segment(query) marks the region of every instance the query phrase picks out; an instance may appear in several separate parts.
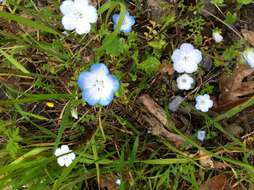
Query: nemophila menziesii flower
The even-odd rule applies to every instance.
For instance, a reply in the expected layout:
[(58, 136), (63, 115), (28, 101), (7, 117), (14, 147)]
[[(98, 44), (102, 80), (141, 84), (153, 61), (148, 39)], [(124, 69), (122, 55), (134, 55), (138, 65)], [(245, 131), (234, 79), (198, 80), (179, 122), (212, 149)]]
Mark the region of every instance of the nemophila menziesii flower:
[(182, 73), (186, 72), (187, 73), (191, 73), (195, 72), (198, 68), (198, 64), (201, 62), (202, 58), (202, 54), (199, 50), (194, 48), (192, 44), (188, 43), (183, 43), (180, 47), (179, 49), (174, 50), (173, 54), (172, 54), (171, 58), (173, 62), (173, 67), (177, 72)]
[(223, 39), (223, 35), (222, 37), (221, 32), (220, 30), (214, 30), (212, 34), (213, 38), (216, 43), (220, 43)]
[(197, 139), (201, 141), (205, 141), (204, 140), (206, 136), (206, 132), (202, 130), (199, 130), (197, 133)]
[(78, 81), (78, 85), (82, 91), (82, 95), (84, 100), (90, 105), (92, 106), (98, 104), (102, 105), (103, 106), (109, 105), (112, 101), (114, 96), (114, 94), (119, 88), (119, 82), (117, 78), (109, 73), (109, 71), (106, 65), (102, 63), (98, 63), (92, 65), (89, 71), (85, 71), (80, 74)]
[[(132, 28), (132, 27), (135, 23), (135, 19), (134, 16), (131, 16), (128, 11), (126, 11), (124, 20), (123, 21), (120, 31), (125, 32), (123, 33), (127, 33), (131, 32)], [(120, 14), (114, 14), (112, 17), (112, 18), (114, 25), (114, 29), (116, 28), (119, 20)]]
[(191, 89), (194, 82), (194, 80), (190, 75), (186, 74), (183, 74), (179, 76), (176, 80), (177, 84), (177, 87), (181, 90), (189, 90)]
[(200, 95), (196, 97), (196, 106), (195, 104), (196, 109), (201, 111), (204, 112), (208, 112), (211, 107), (212, 109), (213, 103), (213, 101), (211, 100), (209, 95), (207, 94), (203, 94), (205, 95)]
[(250, 66), (252, 68), (254, 68), (254, 48), (250, 48), (246, 49), (243, 53), (243, 56), (246, 61)]
[(82, 34), (89, 33), (91, 28), (91, 23), (95, 23), (97, 20), (97, 11), (95, 7), (89, 4), (88, 0), (66, 0), (60, 5), (60, 9), (63, 15), (62, 22), (63, 25), (66, 30), (75, 30), (78, 34)]
[(61, 145), (61, 147), (56, 149), (54, 153), (57, 157), (57, 161), (60, 166), (65, 166), (67, 167), (72, 163), (76, 156), (75, 155), (69, 148), (68, 145)]

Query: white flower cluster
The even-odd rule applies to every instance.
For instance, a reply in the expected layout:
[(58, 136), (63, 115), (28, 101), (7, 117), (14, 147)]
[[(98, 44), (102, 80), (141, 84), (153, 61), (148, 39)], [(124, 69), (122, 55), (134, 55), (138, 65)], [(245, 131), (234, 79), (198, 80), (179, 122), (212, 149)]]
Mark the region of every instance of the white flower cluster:
[[(173, 62), (173, 67), (177, 72), (182, 73), (186, 73), (181, 75), (176, 79), (178, 89), (183, 90), (189, 90), (193, 88), (194, 80), (189, 74), (194, 72), (198, 70), (198, 65), (202, 60), (202, 54), (199, 49), (195, 49), (193, 45), (189, 43), (183, 43), (180, 47), (179, 49), (174, 50), (174, 51), (171, 57)], [(202, 96), (201, 95), (196, 98), (196, 109), (197, 109), (203, 112), (207, 112), (213, 105), (213, 101), (211, 100), (209, 95), (206, 94)]]

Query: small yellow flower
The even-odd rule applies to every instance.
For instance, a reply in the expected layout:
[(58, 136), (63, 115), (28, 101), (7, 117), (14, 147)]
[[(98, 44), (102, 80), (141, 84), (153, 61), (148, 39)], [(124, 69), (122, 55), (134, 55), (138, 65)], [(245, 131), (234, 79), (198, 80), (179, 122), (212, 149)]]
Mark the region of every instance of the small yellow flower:
[(52, 102), (47, 102), (46, 104), (49, 108), (53, 108), (54, 107), (54, 103)]

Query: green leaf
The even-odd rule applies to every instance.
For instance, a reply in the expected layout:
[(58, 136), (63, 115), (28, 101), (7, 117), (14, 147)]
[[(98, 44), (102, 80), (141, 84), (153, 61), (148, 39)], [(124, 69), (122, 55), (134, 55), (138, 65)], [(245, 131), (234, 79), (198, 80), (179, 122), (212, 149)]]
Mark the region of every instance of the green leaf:
[(6, 53), (0, 49), (0, 53), (5, 57), (6, 57), (7, 60), (18, 69), (24, 73), (29, 74), (31, 73), (21, 64), (15, 59), (10, 55)]
[(21, 162), (27, 158), (30, 157), (34, 156), (41, 153), (42, 152), (47, 150), (51, 148), (48, 147), (38, 147), (40, 148), (35, 148), (23, 155), (11, 163), (10, 165), (13, 164), (17, 164)]
[(53, 29), (38, 21), (33, 21), (29, 19), (6, 12), (2, 11), (0, 11), (0, 17), (2, 17), (8, 20), (16, 21), (17, 23), (21, 24), (37, 29), (50, 33), (54, 34), (59, 35), (59, 33)]
[(130, 167), (132, 167), (134, 162), (135, 162), (136, 158), (137, 150), (138, 150), (139, 140), (139, 136), (137, 136), (134, 143), (132, 151), (130, 156), (129, 163)]
[(161, 49), (165, 47), (166, 43), (164, 40), (158, 40), (160, 41), (156, 40), (154, 41), (148, 42), (148, 45), (154, 48), (155, 49)]
[(153, 74), (159, 70), (160, 62), (157, 58), (151, 56), (149, 57), (145, 60), (145, 61), (140, 64), (137, 65), (138, 69), (140, 69), (144, 71), (148, 74), (150, 75)]
[(0, 105), (5, 104), (13, 104), (18, 103), (16, 104), (24, 103), (28, 103), (42, 101), (55, 100), (59, 100), (68, 99), (74, 96), (71, 94), (32, 94), (34, 95), (30, 95), (25, 98), (21, 99), (2, 100), (0, 100)]
[[(111, 39), (106, 48), (106, 52), (111, 55), (116, 56), (117, 56), (124, 52), (124, 39), (116, 37), (112, 40)], [(109, 38), (106, 37), (103, 43), (107, 43), (108, 42), (104, 42), (107, 41)]]
[(254, 2), (252, 1), (254, 0), (237, 0), (237, 2), (241, 5), (247, 5)]
[(227, 12), (225, 20), (225, 22), (230, 25), (236, 24), (234, 23), (238, 20), (237, 19), (236, 13), (232, 14), (231, 12)]

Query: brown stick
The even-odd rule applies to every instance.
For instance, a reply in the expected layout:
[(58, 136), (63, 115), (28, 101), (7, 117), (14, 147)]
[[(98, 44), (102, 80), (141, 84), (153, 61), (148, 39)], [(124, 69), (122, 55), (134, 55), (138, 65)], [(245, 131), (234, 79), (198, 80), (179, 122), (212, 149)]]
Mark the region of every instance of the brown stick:
[(146, 107), (149, 112), (153, 115), (165, 126), (167, 125), (167, 117), (164, 111), (150, 96), (145, 94), (146, 95), (143, 95), (139, 97), (139, 101)]
[(180, 136), (174, 133), (168, 131), (164, 126), (167, 126), (168, 123), (166, 114), (165, 113), (165, 112), (161, 106), (156, 103), (149, 95), (142, 95), (138, 100), (140, 101), (153, 116), (152, 117), (144, 116), (146, 115), (141, 115), (142, 119), (148, 123), (151, 127), (151, 133), (154, 135), (158, 136), (162, 136), (166, 138), (170, 141), (172, 142), (178, 147), (184, 143), (185, 143), (185, 140)]
[(151, 134), (153, 134), (153, 135), (167, 138), (169, 141), (173, 142), (176, 146), (177, 147), (181, 146), (184, 142), (185, 143), (184, 139), (180, 136), (174, 133), (170, 132), (166, 129), (164, 127), (156, 118), (152, 117), (148, 117), (144, 115), (142, 115), (142, 120), (146, 121), (150, 126)]

